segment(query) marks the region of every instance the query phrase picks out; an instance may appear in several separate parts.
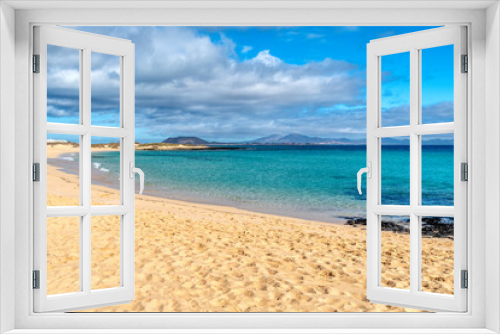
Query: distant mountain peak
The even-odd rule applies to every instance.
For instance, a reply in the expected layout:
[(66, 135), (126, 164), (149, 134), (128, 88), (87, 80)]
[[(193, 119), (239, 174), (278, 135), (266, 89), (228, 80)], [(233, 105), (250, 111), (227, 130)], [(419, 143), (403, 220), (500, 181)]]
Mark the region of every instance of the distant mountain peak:
[(203, 145), (208, 144), (208, 142), (202, 139), (192, 136), (194, 137), (170, 137), (164, 140), (163, 143), (175, 144), (194, 145)]

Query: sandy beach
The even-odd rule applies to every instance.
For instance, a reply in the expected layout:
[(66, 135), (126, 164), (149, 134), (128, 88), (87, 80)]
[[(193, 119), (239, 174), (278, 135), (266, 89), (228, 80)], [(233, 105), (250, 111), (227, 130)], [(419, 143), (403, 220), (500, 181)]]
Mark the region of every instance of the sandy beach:
[[(135, 246), (136, 257), (135, 300), (129, 304), (105, 307), (86, 311), (97, 312), (412, 312), (417, 310), (373, 304), (366, 299), (366, 232), (363, 227), (346, 226), (251, 212), (228, 207), (185, 202), (144, 195), (136, 195)], [(75, 218), (53, 218), (48, 225), (48, 290), (51, 294), (75, 291), (78, 287), (78, 239)], [(115, 216), (104, 216), (93, 219), (92, 232), (92, 288), (112, 287), (119, 284), (119, 225)], [(453, 240), (448, 238), (423, 238), (423, 290), (453, 294)], [(382, 261), (384, 270), (382, 281), (383, 286), (409, 288), (409, 235), (383, 231)], [(48, 165), (48, 205), (78, 205), (78, 177)], [(107, 204), (118, 195), (118, 190), (99, 185), (92, 185), (92, 201), (94, 205)], [(48, 158), (54, 158), (79, 149), (66, 144), (52, 145), (48, 146)]]

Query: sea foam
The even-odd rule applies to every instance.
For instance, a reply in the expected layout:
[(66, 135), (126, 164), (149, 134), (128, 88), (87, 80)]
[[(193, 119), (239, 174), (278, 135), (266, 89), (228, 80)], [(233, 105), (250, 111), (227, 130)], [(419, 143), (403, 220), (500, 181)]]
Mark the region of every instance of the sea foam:
[(95, 163), (92, 164), (94, 168), (99, 170), (103, 172), (109, 172), (109, 169), (102, 167), (102, 164), (100, 163), (93, 162)]

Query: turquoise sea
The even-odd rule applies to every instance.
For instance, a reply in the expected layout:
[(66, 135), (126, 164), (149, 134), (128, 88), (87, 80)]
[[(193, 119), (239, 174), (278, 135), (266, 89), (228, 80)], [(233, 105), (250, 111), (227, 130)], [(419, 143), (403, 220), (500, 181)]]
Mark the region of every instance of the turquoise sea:
[[(183, 151), (136, 151), (136, 166), (142, 169), (146, 175), (145, 194), (203, 203), (224, 205), (261, 212), (332, 222), (344, 217), (364, 217), (366, 213), (365, 181), (363, 176), (363, 196), (357, 193), (356, 172), (366, 165), (366, 146), (331, 145), (248, 145), (235, 150)], [(440, 146), (431, 145), (422, 147), (422, 205), (453, 205), (453, 146)], [(388, 145), (382, 147), (382, 204), (409, 204), (409, 145)], [(119, 152), (100, 152), (92, 154), (93, 174), (98, 174), (101, 179), (118, 179)], [(63, 168), (70, 172), (73, 165), (66, 156)], [(51, 159), (49, 163), (60, 165), (59, 159)]]

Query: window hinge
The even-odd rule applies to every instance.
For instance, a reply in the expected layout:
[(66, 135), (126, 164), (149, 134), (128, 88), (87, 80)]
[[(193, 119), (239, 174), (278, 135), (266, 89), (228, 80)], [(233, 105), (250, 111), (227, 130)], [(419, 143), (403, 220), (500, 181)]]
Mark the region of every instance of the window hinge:
[(466, 270), (462, 270), (461, 273), (461, 288), (463, 289), (467, 289), (468, 287), (468, 271)]
[(35, 182), (39, 182), (40, 180), (40, 164), (38, 163), (34, 163), (33, 166), (33, 181)]
[(40, 272), (39, 270), (35, 270), (33, 271), (32, 282), (33, 280), (32, 285), (33, 289), (40, 289)]
[(468, 73), (468, 55), (462, 54), (461, 57), (461, 73)]
[(40, 55), (36, 54), (34, 54), (33, 57), (33, 73), (40, 73)]
[(466, 163), (461, 163), (461, 181), (468, 181), (468, 164)]

